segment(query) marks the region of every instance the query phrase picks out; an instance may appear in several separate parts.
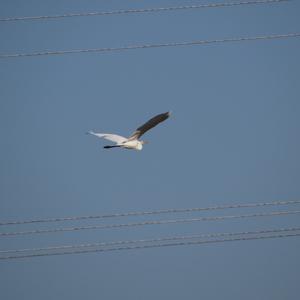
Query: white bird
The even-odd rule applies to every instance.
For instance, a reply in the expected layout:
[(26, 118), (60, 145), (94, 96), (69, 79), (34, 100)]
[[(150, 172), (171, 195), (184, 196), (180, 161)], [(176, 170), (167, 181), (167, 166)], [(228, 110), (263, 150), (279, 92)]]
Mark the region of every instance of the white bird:
[(143, 145), (147, 143), (147, 141), (138, 140), (143, 134), (160, 123), (166, 120), (170, 116), (170, 112), (166, 112), (166, 113), (159, 114), (152, 118), (144, 124), (136, 129), (132, 135), (128, 138), (119, 135), (106, 133), (98, 133), (91, 131), (88, 132), (88, 134), (94, 135), (100, 138), (104, 138), (105, 139), (113, 142), (117, 144), (114, 145), (108, 145), (103, 148), (108, 149), (118, 147), (129, 149), (142, 150), (143, 146)]

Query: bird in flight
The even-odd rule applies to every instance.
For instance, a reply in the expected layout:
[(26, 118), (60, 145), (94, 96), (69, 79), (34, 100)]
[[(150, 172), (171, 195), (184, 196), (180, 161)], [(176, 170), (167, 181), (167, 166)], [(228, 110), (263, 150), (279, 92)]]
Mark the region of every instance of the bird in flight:
[(166, 113), (159, 114), (155, 116), (141, 126), (137, 128), (129, 138), (124, 137), (119, 135), (106, 133), (97, 133), (93, 131), (89, 131), (88, 134), (94, 135), (100, 138), (103, 138), (107, 140), (111, 141), (115, 143), (115, 145), (108, 145), (104, 146), (105, 149), (116, 148), (116, 147), (130, 149), (138, 150), (142, 150), (143, 146), (143, 145), (147, 143), (146, 141), (139, 140), (141, 136), (154, 127), (160, 123), (164, 121), (169, 118), (170, 114), (170, 112), (166, 112)]

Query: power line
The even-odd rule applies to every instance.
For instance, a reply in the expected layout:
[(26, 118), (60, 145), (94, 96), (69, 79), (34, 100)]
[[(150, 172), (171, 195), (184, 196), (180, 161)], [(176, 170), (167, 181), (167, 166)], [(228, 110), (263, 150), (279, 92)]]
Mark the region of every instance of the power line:
[(167, 43), (151, 44), (131, 45), (118, 47), (100, 48), (81, 49), (69, 50), (45, 51), (40, 52), (24, 53), (0, 54), (0, 59), (9, 58), (32, 57), (54, 55), (61, 55), (81, 53), (97, 53), (114, 52), (118, 52), (130, 50), (145, 49), (156, 48), (171, 47), (190, 46), (210, 44), (230, 43), (237, 42), (253, 41), (264, 40), (268, 40), (290, 38), (300, 37), (300, 32), (294, 32), (296, 33), (278, 34), (266, 35), (260, 36), (248, 37), (226, 38), (222, 39), (204, 40), (198, 40), (183, 42), (173, 42)]
[(186, 223), (206, 221), (217, 221), (233, 219), (248, 218), (258, 217), (275, 216), (289, 215), (294, 214), (299, 214), (300, 210), (296, 210), (294, 211), (278, 211), (266, 213), (259, 213), (239, 215), (217, 216), (196, 218), (182, 219), (160, 220), (148, 221), (132, 223), (96, 225), (90, 226), (69, 227), (61, 228), (47, 229), (24, 231), (8, 232), (4, 232), (0, 233), (0, 236), (13, 236), (20, 235), (39, 234), (50, 233), (65, 232), (86, 230), (99, 229), (111, 229), (129, 227), (133, 227), (149, 225), (156, 225), (171, 224)]
[(23, 224), (42, 223), (57, 222), (68, 221), (77, 221), (91, 219), (102, 219), (124, 217), (138, 216), (153, 215), (165, 214), (180, 213), (186, 213), (203, 211), (218, 210), (230, 209), (243, 208), (251, 208), (271, 206), (300, 204), (300, 200), (293, 200), (289, 201), (275, 201), (271, 202), (249, 203), (245, 203), (224, 205), (220, 205), (207, 207), (185, 208), (176, 208), (166, 209), (147, 211), (140, 211), (126, 212), (107, 214), (94, 215), (76, 216), (67, 217), (51, 218), (40, 219), (22, 220), (17, 220), (4, 222), (0, 222), (0, 226), (9, 225), (18, 225)]
[(40, 253), (20, 255), (0, 256), (0, 260), (4, 260), (26, 258), (40, 257), (44, 256), (63, 255), (78, 254), (98, 252), (116, 251), (127, 250), (132, 250), (152, 248), (157, 248), (174, 246), (193, 245), (208, 244), (228, 242), (238, 241), (255, 240), (269, 239), (278, 238), (293, 237), (300, 236), (300, 232), (293, 233), (285, 233), (265, 235), (249, 236), (246, 235), (244, 236), (219, 239), (219, 238), (215, 239), (190, 241), (182, 241), (167, 243), (159, 243), (147, 245), (140, 245), (126, 246), (106, 248), (94, 249), (90, 249), (70, 251), (51, 253)]
[(253, 231), (233, 232), (217, 233), (203, 234), (199, 234), (180, 236), (165, 237), (152, 239), (127, 240), (116, 241), (110, 242), (103, 242), (93, 243), (74, 245), (66, 245), (49, 247), (37, 248), (14, 249), (12, 250), (0, 250), (0, 254), (7, 253), (37, 252), (44, 251), (62, 250), (69, 249), (76, 249), (96, 247), (105, 247), (119, 245), (127, 244), (146, 243), (150, 243), (166, 241), (183, 240), (192, 239), (207, 238), (211, 238), (227, 236), (247, 235), (276, 233), (283, 232), (300, 231), (300, 227), (292, 227), (290, 228), (269, 229), (263, 230)]
[(269, 4), (276, 3), (287, 2), (291, 0), (258, 0), (256, 1), (248, 1), (234, 2), (214, 3), (195, 5), (185, 5), (166, 7), (147, 8), (141, 9), (124, 9), (108, 11), (96, 11), (92, 12), (72, 13), (68, 13), (57, 15), (30, 16), (14, 17), (0, 18), (0, 22), (20, 21), (41, 20), (58, 19), (76, 17), (102, 16), (113, 15), (136, 14), (145, 13), (154, 13), (183, 10), (199, 9), (208, 8), (214, 8), (229, 7), (245, 5)]

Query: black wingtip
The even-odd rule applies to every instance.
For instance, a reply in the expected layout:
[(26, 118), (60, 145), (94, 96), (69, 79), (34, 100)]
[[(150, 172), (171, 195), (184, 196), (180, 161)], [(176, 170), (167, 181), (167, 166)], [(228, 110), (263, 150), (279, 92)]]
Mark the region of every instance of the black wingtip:
[(172, 111), (167, 111), (169, 112), (166, 112), (162, 114), (165, 118), (166, 119), (170, 117), (172, 113)]

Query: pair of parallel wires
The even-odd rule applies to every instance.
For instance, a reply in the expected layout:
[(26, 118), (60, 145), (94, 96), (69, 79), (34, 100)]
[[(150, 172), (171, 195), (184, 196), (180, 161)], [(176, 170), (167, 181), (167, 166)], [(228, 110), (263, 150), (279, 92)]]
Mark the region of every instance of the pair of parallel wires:
[[(129, 45), (117, 47), (110, 47), (83, 49), (60, 50), (46, 51), (39, 51), (28, 53), (21, 53), (23, 52), (16, 53), (0, 54), (0, 59), (47, 56), (52, 55), (62, 55), (80, 53), (93, 53), (118, 52), (131, 50), (157, 48), (189, 46), (226, 43), (268, 40), (293, 38), (300, 37), (300, 32), (291, 32), (293, 33), (277, 34), (270, 34), (257, 36), (235, 37), (216, 39), (175, 42), (148, 44), (143, 44)], [(255, 0), (253, 1), (227, 2), (176, 6), (151, 8), (104, 11), (100, 11), (76, 13), (68, 13), (56, 15), (30, 16), (0, 18), (0, 23), (8, 22), (29, 21), (41, 21), (66, 18), (83, 17), (121, 15), (131, 14), (154, 13), (171, 12), (173, 11), (211, 8), (232, 7), (246, 5), (271, 4), (287, 2), (291, 0)]]
[[(262, 229), (254, 231), (228, 232), (175, 236), (171, 236), (148, 239), (127, 240), (91, 243), (75, 245), (63, 245), (47, 247), (14, 249), (8, 250), (0, 250), (0, 260), (7, 260), (21, 258), (30, 258), (43, 256), (62, 255), (123, 250), (132, 250), (173, 246), (209, 244), (216, 244), (234, 241), (241, 241), (291, 237), (300, 236), (300, 226), (293, 227), (284, 227), (268, 229)], [(134, 217), (175, 214), (182, 213), (197, 213), (207, 211), (225, 210), (230, 209), (261, 208), (282, 206), (295, 205), (300, 204), (300, 200), (292, 201), (279, 201), (255, 203), (245, 203), (195, 208), (175, 208), (159, 210), (126, 212), (120, 213), (52, 218), (6, 221), (0, 222), (0, 227), (15, 226), (30, 224), (38, 225), (44, 223), (51, 223), (88, 220), (98, 220), (105, 221), (109, 219)], [(104, 224), (87, 226), (66, 227), (47, 229), (39, 229), (28, 231), (4, 231), (0, 232), (0, 238), (19, 235), (56, 233), (68, 231), (80, 231), (90, 229), (111, 229), (126, 228), (138, 226), (154, 225), (177, 224), (207, 221), (222, 221), (236, 219), (255, 218), (283, 216), (300, 214), (300, 210), (295, 209), (291, 210), (264, 212), (258, 212), (250, 214), (244, 214), (200, 217), (196, 218), (150, 220), (141, 222)]]

